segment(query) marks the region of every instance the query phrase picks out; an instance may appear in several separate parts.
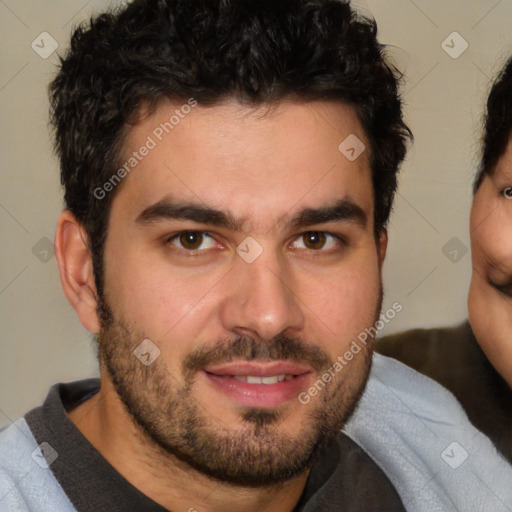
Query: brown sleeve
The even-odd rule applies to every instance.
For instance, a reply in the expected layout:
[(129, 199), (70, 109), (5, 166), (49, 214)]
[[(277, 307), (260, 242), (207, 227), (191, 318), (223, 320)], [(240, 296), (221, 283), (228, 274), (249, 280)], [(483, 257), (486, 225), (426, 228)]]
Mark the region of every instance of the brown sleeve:
[(449, 328), (415, 329), (391, 335), (377, 340), (376, 349), (379, 353), (396, 359), (441, 383), (446, 386), (455, 376), (452, 361), (456, 358), (464, 367), (468, 367), (471, 355), (467, 349), (468, 339), (468, 325), (465, 323), (458, 326)]

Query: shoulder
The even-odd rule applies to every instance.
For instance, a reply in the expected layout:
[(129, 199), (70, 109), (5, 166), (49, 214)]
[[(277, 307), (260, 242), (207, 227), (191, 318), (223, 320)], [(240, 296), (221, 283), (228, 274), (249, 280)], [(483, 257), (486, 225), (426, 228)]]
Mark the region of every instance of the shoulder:
[(30, 511), (29, 506), (23, 495), (23, 479), (30, 471), (30, 469), (36, 470), (34, 461), (30, 462), (28, 458), (32, 452), (37, 446), (24, 419), (20, 419), (0, 431), (0, 510), (11, 510)]
[(496, 510), (506, 510), (501, 503), (512, 503), (512, 490), (509, 484), (512, 479), (512, 467), (502, 459), (488, 438), (472, 426), (462, 408), (453, 395), (431, 379), (392, 359), (375, 353), (369, 381), (356, 411), (345, 429), (346, 433), (366, 451), (379, 465), (394, 484), (407, 508), (425, 512), (452, 510), (455, 503), (457, 510), (467, 510), (484, 511), (489, 510), (489, 500), (496, 500)]
[[(0, 511), (10, 511), (15, 510), (21, 512), (36, 510), (53, 510), (57, 512), (71, 512), (75, 510), (55, 479), (49, 467), (51, 463), (47, 446), (39, 446), (32, 434), (25, 419), (21, 418), (0, 432)], [(52, 458), (59, 455), (50, 452)]]

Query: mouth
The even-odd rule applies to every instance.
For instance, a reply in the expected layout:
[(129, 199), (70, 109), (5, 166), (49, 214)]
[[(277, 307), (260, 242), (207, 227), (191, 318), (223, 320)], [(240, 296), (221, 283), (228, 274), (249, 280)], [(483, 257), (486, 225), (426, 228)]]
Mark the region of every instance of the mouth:
[(269, 409), (279, 407), (296, 398), (299, 393), (307, 387), (313, 375), (312, 369), (306, 366), (294, 363), (279, 361), (265, 363), (245, 362), (236, 362), (205, 368), (202, 372), (207, 381), (214, 390), (228, 398), (237, 406)]

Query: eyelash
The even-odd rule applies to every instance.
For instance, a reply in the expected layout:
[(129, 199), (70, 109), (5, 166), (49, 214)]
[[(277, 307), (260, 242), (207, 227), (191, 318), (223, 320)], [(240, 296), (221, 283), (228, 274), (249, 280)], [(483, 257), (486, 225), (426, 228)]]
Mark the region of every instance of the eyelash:
[[(319, 256), (323, 254), (330, 254), (339, 251), (340, 249), (348, 246), (347, 238), (328, 231), (319, 231), (306, 231), (298, 235), (294, 240), (294, 241), (310, 233), (320, 233), (333, 238), (338, 242), (339, 246), (328, 250), (318, 249), (319, 250), (310, 249), (306, 249), (316, 256)], [(172, 245), (172, 241), (179, 238), (182, 234), (191, 233), (203, 235), (215, 240), (215, 238), (209, 231), (185, 230), (176, 233), (166, 238), (164, 243), (167, 245)], [(180, 248), (175, 246), (175, 251), (184, 253), (189, 257), (196, 257), (201, 256), (209, 250), (207, 249), (201, 249), (191, 250)]]

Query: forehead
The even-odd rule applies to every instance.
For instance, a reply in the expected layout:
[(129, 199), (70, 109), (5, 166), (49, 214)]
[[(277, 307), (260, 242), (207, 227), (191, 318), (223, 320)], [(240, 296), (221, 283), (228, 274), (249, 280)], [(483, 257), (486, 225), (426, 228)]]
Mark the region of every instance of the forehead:
[(196, 105), (190, 108), (190, 103), (164, 103), (150, 116), (129, 131), (121, 158), (125, 162), (136, 158), (137, 162), (127, 175), (113, 203), (132, 217), (149, 205), (169, 195), (231, 212), (257, 223), (268, 217), (293, 213), (294, 208), (315, 207), (347, 197), (357, 202), (371, 218), (373, 213), (373, 196), (367, 139), (353, 107), (337, 102), (285, 102), (271, 106), (249, 107), (233, 101), (209, 107)]

